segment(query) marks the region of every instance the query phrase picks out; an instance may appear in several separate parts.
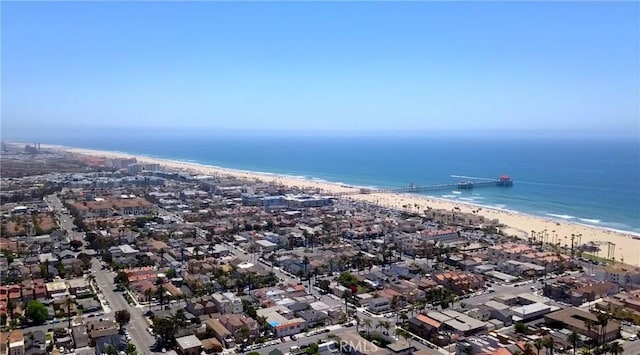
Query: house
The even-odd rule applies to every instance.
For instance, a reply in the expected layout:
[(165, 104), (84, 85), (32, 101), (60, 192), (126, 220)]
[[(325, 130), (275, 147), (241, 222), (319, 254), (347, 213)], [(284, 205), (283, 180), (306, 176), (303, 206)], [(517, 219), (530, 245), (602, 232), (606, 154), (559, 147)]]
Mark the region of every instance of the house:
[(297, 334), (306, 329), (306, 321), (300, 317), (293, 318), (293, 313), (283, 306), (274, 306), (267, 308), (262, 308), (257, 310), (258, 316), (264, 317), (266, 321), (278, 336), (282, 337)]
[(79, 297), (93, 293), (90, 286), (86, 279), (82, 278), (75, 278), (73, 279), (67, 280), (68, 290), (71, 295), (74, 295)]
[(243, 312), (243, 308), (241, 299), (232, 293), (230, 292), (223, 293), (225, 294), (216, 293), (212, 295), (213, 299), (218, 311), (223, 314), (231, 313), (238, 314)]
[(89, 346), (90, 343), (88, 334), (86, 326), (82, 325), (80, 326), (74, 326), (72, 329), (72, 337), (76, 348), (80, 348)]
[[(236, 314), (225, 314), (220, 317), (219, 320), (233, 335), (237, 343), (240, 343), (247, 339), (256, 339), (259, 337), (260, 329), (259, 324), (253, 319), (244, 315)], [(242, 329), (246, 329), (246, 332)]]
[(188, 312), (197, 316), (205, 315), (210, 314), (217, 312), (217, 308), (212, 297), (210, 296), (205, 296), (194, 299), (191, 299), (188, 303), (186, 308)]
[(213, 353), (219, 353), (223, 351), (223, 347), (221, 343), (215, 338), (208, 338), (201, 341), (204, 352), (208, 354)]
[(383, 297), (379, 297), (373, 299), (369, 301), (368, 306), (369, 311), (376, 313), (381, 313), (389, 311), (392, 308), (388, 299)]
[(118, 332), (118, 327), (115, 322), (111, 321), (96, 320), (94, 321), (88, 321), (86, 325), (87, 331), (90, 341), (91, 346), (97, 346), (97, 340), (101, 338), (115, 336)]
[(179, 354), (184, 355), (199, 355), (202, 348), (202, 344), (200, 340), (194, 335), (190, 335), (182, 337), (176, 338), (176, 342)]
[(69, 296), (67, 285), (64, 281), (53, 281), (55, 282), (50, 282), (45, 284), (45, 285), (47, 292), (48, 297), (53, 298), (58, 298), (65, 297)]
[(14, 330), (8, 334), (8, 338), (7, 355), (25, 355), (25, 339), (22, 330)]
[(429, 339), (441, 328), (441, 323), (423, 314), (419, 314), (414, 318), (408, 319), (409, 327), (410, 331), (415, 334), (425, 339)]
[(104, 349), (108, 346), (113, 346), (118, 352), (127, 350), (127, 344), (125, 340), (121, 336), (115, 335), (108, 335), (102, 336), (95, 340), (95, 355), (101, 355), (105, 353)]
[(46, 355), (46, 337), (44, 332), (40, 330), (30, 332), (25, 338), (25, 351), (26, 355)]
[(325, 313), (313, 310), (305, 310), (297, 312), (297, 316), (305, 320), (307, 328), (311, 328), (319, 326), (324, 326), (327, 320), (327, 316)]
[(137, 249), (134, 248), (127, 244), (123, 244), (123, 245), (114, 246), (108, 249), (114, 259), (129, 258), (134, 257), (140, 253)]
[(78, 276), (82, 275), (83, 271), (81, 265), (81, 261), (78, 259), (62, 259), (61, 262), (66, 276), (70, 276), (73, 275)]
[(441, 323), (443, 328), (462, 336), (468, 336), (484, 330), (486, 326), (484, 322), (472, 318), (465, 314), (451, 310), (444, 310), (440, 312), (428, 312), (426, 316)]
[(227, 348), (235, 347), (235, 340), (230, 331), (217, 319), (208, 318), (204, 322), (206, 326), (206, 329), (211, 331), (216, 339)]
[(34, 280), (27, 279), (22, 282), (22, 298), (25, 303), (31, 300), (38, 299), (42, 299), (47, 297), (47, 290), (45, 284), (44, 279), (32, 279)]

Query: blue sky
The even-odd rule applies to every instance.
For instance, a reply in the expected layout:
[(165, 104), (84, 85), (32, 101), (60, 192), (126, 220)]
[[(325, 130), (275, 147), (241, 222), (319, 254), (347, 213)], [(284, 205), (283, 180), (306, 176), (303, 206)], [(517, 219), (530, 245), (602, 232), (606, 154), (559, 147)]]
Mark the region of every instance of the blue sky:
[(599, 132), (622, 132), (638, 134), (640, 117), (640, 5), (636, 2), (347, 2), (188, 2), (2, 2), (2, 129), (4, 137), (42, 130), (129, 128), (193, 128), (217, 130), (372, 131), (486, 130), (561, 131), (577, 129)]

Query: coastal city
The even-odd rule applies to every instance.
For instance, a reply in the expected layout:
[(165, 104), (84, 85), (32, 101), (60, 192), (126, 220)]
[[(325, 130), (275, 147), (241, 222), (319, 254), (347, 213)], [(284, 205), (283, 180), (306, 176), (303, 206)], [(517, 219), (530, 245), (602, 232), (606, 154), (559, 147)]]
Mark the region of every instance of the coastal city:
[(131, 156), (84, 154), (68, 149), (2, 142), (0, 273), (0, 354), (14, 355), (61, 354), (97, 355), (172, 354), (499, 354), (640, 354), (640, 267), (616, 254), (616, 243), (588, 240), (580, 233), (562, 236), (559, 222), (556, 229), (525, 230), (488, 216), (480, 209), (441, 208), (407, 203), (401, 205), (385, 204), (370, 190), (361, 198), (275, 177), (264, 179), (239, 172), (211, 171)]

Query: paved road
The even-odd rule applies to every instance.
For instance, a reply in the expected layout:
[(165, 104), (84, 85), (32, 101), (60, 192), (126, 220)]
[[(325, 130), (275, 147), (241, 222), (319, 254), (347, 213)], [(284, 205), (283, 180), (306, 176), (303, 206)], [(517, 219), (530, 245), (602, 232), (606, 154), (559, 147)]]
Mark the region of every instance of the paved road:
[(97, 259), (93, 259), (92, 264), (92, 270), (95, 276), (97, 285), (101, 291), (104, 300), (108, 303), (108, 308), (113, 311), (106, 315), (109, 319), (113, 319), (115, 311), (125, 309), (129, 311), (131, 315), (131, 320), (127, 327), (132, 338), (131, 342), (135, 345), (140, 354), (152, 354), (151, 347), (156, 341), (146, 330), (149, 326), (143, 314), (146, 308), (142, 307), (136, 307), (128, 304), (121, 293), (112, 291), (115, 287), (113, 280), (115, 276), (115, 272), (109, 272), (101, 269), (101, 264)]
[(302, 333), (295, 336), (298, 338), (294, 341), (289, 339), (291, 338), (286, 337), (287, 341), (286, 342), (273, 345), (254, 350), (259, 352), (262, 354), (266, 354), (270, 352), (275, 349), (279, 350), (286, 354), (290, 352), (292, 346), (298, 346), (298, 347), (315, 343), (322, 339), (327, 339), (328, 335), (331, 334), (339, 336), (344, 333), (351, 331), (355, 331), (355, 327), (343, 328), (333, 327), (338, 329), (332, 329), (330, 333), (322, 333), (315, 335), (310, 336), (306, 336)]
[(72, 239), (83, 240), (83, 233), (74, 231), (73, 217), (71, 216), (69, 212), (65, 212), (63, 202), (54, 194), (44, 197), (44, 200), (55, 214), (56, 214), (60, 228), (67, 232), (67, 235)]
[(624, 355), (640, 355), (640, 340), (636, 340), (634, 341), (626, 341), (622, 344), (624, 349)]

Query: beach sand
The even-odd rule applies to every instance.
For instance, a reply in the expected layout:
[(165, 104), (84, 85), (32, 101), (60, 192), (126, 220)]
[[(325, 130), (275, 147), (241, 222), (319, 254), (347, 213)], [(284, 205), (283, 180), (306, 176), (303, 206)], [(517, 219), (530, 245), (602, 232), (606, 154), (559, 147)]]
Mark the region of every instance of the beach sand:
[[(633, 239), (633, 234), (624, 232), (593, 227), (586, 225), (548, 219), (506, 210), (494, 209), (489, 207), (467, 204), (441, 199), (435, 199), (420, 195), (402, 194), (365, 194), (353, 195), (348, 198), (355, 200), (364, 201), (392, 208), (403, 209), (404, 205), (412, 206), (413, 210), (425, 211), (427, 208), (451, 210), (457, 207), (460, 212), (472, 213), (475, 209), (478, 214), (490, 219), (497, 219), (509, 228), (502, 229), (505, 233), (522, 238), (527, 238), (531, 231), (541, 233), (546, 230), (549, 242), (556, 237), (563, 247), (566, 241), (570, 246), (571, 240), (571, 235), (581, 235), (582, 244), (594, 241), (615, 243), (614, 257), (618, 261), (623, 259), (626, 264), (640, 266), (640, 239)], [(329, 194), (352, 191), (357, 188), (338, 184), (276, 175), (251, 172), (208, 166), (192, 163), (144, 157), (121, 153), (55, 146), (46, 146), (52, 149), (60, 149), (73, 153), (97, 157), (110, 158), (136, 158), (139, 163), (157, 163), (170, 169), (182, 170), (204, 175), (228, 175), (267, 182), (278, 183), (286, 186), (319, 189)], [(603, 243), (599, 256), (606, 257), (608, 246)]]

